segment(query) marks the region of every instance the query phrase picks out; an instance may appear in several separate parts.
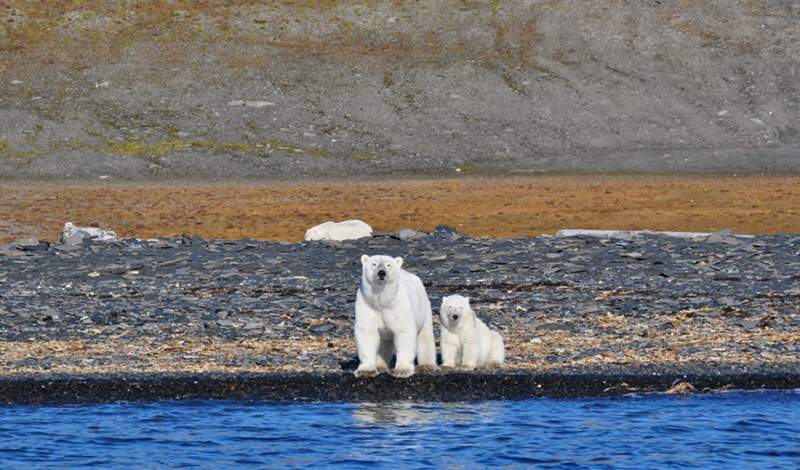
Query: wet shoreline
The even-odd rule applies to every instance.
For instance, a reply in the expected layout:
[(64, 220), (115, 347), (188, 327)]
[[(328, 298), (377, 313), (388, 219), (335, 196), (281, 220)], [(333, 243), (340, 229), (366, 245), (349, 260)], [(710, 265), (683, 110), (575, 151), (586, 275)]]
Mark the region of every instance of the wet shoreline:
[(385, 374), (372, 379), (358, 379), (349, 373), (203, 374), (87, 375), (72, 376), (59, 374), (47, 376), (0, 377), (0, 403), (8, 405), (57, 405), (174, 400), (245, 400), (295, 402), (383, 402), (394, 401), (453, 402), (542, 398), (572, 398), (603, 397), (652, 393), (706, 393), (739, 390), (783, 390), (800, 388), (800, 374), (796, 365), (783, 364), (776, 367), (755, 368), (740, 367), (721, 370), (705, 367), (671, 370), (663, 368), (637, 368), (633, 370), (579, 371), (554, 371), (538, 373), (478, 372), (419, 373), (408, 379), (397, 379)]

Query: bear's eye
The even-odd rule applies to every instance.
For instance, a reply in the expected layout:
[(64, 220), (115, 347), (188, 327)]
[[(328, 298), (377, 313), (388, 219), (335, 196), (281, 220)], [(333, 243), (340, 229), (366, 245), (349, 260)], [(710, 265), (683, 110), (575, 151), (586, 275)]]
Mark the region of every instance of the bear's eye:
[(377, 263), (372, 263), (372, 267), (374, 268), (377, 267)]

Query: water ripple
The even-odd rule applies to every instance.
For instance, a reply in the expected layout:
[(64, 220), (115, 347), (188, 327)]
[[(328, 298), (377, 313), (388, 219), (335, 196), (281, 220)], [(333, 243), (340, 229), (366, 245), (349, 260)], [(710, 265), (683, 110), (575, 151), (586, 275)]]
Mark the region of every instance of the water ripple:
[(471, 403), (419, 403), (295, 404), (264, 402), (183, 401), (62, 407), (0, 407), (0, 467), (11, 470), (34, 468), (264, 468), (455, 468), (520, 467), (637, 469), (642, 468), (798, 468), (800, 448), (800, 393), (794, 392), (730, 393), (690, 397), (650, 396), (577, 400), (535, 400)]

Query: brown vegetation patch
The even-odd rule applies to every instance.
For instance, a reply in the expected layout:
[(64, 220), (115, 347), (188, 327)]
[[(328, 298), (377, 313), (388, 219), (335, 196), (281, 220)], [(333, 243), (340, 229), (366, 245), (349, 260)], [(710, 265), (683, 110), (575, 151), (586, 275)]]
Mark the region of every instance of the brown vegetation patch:
[(328, 220), (362, 219), (378, 231), (394, 231), (404, 227), (431, 231), (438, 225), (449, 225), (466, 234), (496, 238), (538, 236), (566, 228), (630, 230), (713, 231), (728, 228), (739, 234), (800, 233), (800, 177), (694, 178), (657, 177), (560, 177), (460, 180), (261, 184), (248, 183), (212, 184), (192, 183), (129, 184), (99, 183), (86, 185), (46, 183), (13, 183), (0, 186), (0, 243), (30, 236), (57, 242), (65, 222), (112, 229), (122, 237), (154, 238), (161, 236), (199, 235), (209, 239), (253, 239), (299, 241), (309, 227)]

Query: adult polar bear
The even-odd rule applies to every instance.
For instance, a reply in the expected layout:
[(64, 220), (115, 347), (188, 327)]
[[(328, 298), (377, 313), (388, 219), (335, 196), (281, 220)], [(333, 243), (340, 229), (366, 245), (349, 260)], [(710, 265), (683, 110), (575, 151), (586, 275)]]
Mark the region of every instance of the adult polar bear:
[(363, 255), (361, 259), (362, 265), (362, 281), (357, 293), (355, 308), (355, 337), (359, 366), (355, 372), (356, 377), (369, 377), (388, 370), (392, 353), (397, 357), (393, 375), (402, 378), (409, 377), (415, 373), (415, 356), (420, 369), (436, 370), (436, 354), (431, 305), (424, 287), (419, 277), (402, 269), (403, 259), (380, 255), (373, 256)]
[(303, 240), (308, 241), (331, 240), (340, 241), (363, 238), (371, 236), (372, 232), (372, 228), (366, 223), (360, 220), (349, 220), (341, 222), (335, 222), (329, 221), (318, 225), (307, 230)]

